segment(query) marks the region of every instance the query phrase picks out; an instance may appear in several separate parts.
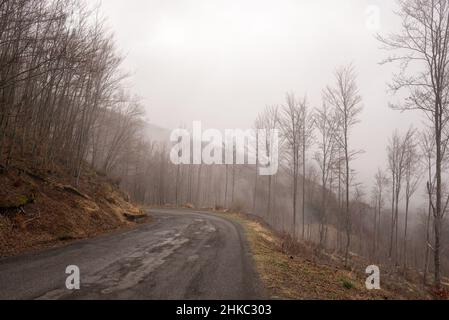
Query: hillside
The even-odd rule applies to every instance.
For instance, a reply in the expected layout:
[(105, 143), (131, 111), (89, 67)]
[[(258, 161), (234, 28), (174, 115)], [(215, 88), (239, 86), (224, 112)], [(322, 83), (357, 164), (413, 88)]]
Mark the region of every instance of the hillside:
[(59, 245), (72, 240), (91, 237), (120, 228), (131, 227), (143, 216), (140, 209), (128, 201), (128, 196), (121, 191), (114, 182), (90, 169), (85, 167), (77, 185), (65, 169), (58, 167), (50, 171), (36, 170), (31, 170), (23, 162), (7, 168), (0, 167), (0, 257), (10, 256), (38, 249)]
[(171, 130), (164, 128), (158, 126), (146, 121), (142, 121), (140, 125), (141, 125), (141, 134), (144, 139), (144, 140), (148, 140), (163, 143), (168, 143), (170, 142), (170, 138)]
[(390, 271), (386, 266), (381, 266), (381, 290), (367, 290), (365, 286), (366, 275), (364, 270), (370, 263), (361, 257), (353, 257), (352, 266), (348, 268), (344, 267), (344, 258), (337, 253), (329, 254), (308, 243), (295, 242), (288, 236), (274, 232), (261, 220), (253, 216), (234, 213), (219, 213), (243, 225), (250, 245), (256, 267), (262, 281), (272, 299), (315, 300), (413, 300), (440, 298), (447, 299), (446, 289), (440, 294), (432, 292), (430, 288), (423, 288), (421, 282), (410, 274), (406, 277)]

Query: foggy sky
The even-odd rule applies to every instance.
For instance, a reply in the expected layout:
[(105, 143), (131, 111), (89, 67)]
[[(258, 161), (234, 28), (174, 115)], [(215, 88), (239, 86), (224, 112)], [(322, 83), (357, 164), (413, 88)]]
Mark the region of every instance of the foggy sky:
[[(351, 135), (353, 148), (366, 150), (354, 164), (358, 174), (358, 180), (364, 183), (366, 193), (370, 192), (374, 175), (378, 167), (386, 168), (386, 145), (395, 127), (403, 131), (412, 124), (419, 127), (421, 119), (417, 113), (402, 113), (388, 109), (388, 101), (397, 101), (386, 90), (395, 67), (378, 65), (387, 53), (379, 49), (380, 45), (374, 37), (377, 32), (384, 34), (394, 31), (399, 22), (392, 12), (396, 3), (391, 0), (279, 0), (275, 1), (259, 0), (102, 0), (102, 11), (115, 35), (118, 47), (126, 56), (125, 67), (131, 74), (130, 84), (133, 91), (143, 99), (151, 123), (168, 128), (174, 128), (184, 125), (188, 127), (196, 120), (202, 121), (204, 127), (223, 129), (228, 128), (251, 128), (256, 117), (268, 105), (284, 104), (286, 91), (294, 91), (299, 97), (306, 94), (313, 107), (321, 106), (321, 91), (328, 84), (333, 84), (333, 72), (338, 66), (353, 62), (358, 74), (358, 82), (364, 105), (361, 121)], [(380, 26), (378, 30), (367, 27), (367, 8), (374, 5), (380, 9)]]

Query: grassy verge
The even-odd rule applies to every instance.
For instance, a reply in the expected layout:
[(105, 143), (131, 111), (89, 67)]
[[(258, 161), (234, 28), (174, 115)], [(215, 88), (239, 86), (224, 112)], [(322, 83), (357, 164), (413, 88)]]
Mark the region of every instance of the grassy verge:
[(257, 270), (263, 283), (271, 297), (275, 299), (302, 299), (311, 300), (315, 299), (336, 300), (348, 300), (425, 299), (429, 296), (411, 284), (395, 281), (381, 277), (382, 290), (367, 290), (365, 286), (366, 276), (362, 267), (349, 269), (343, 267), (339, 261), (328, 255), (318, 253), (312, 248), (299, 244), (291, 245), (288, 240), (276, 234), (260, 223), (247, 216), (231, 213), (225, 213), (226, 217), (241, 224), (244, 228), (251, 248)]

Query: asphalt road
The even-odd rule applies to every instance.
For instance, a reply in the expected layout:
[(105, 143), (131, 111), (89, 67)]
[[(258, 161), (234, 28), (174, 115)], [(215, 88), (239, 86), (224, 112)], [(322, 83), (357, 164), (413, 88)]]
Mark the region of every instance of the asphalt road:
[[(149, 212), (154, 219), (152, 223), (142, 225), (133, 230), (76, 242), (64, 247), (52, 249), (37, 253), (0, 260), (0, 299), (229, 299), (233, 300), (262, 298), (262, 290), (255, 272), (242, 227), (235, 223), (217, 216), (189, 211), (159, 209)], [(65, 272), (68, 265), (75, 265), (80, 268), (81, 290), (67, 290), (65, 283), (68, 276)]]

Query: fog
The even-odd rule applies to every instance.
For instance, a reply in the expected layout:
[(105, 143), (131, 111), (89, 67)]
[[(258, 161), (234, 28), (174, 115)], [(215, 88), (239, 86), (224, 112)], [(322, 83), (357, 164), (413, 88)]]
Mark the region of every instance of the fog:
[[(395, 2), (390, 0), (373, 1), (343, 0), (295, 1), (291, 0), (271, 1), (249, 0), (244, 2), (232, 0), (223, 1), (213, 0), (196, 1), (108, 0), (101, 3), (101, 9), (116, 37), (117, 45), (126, 56), (125, 68), (131, 72), (130, 84), (145, 104), (150, 123), (167, 128), (175, 128), (181, 125), (190, 127), (193, 121), (200, 120), (205, 128), (251, 128), (256, 117), (267, 105), (280, 105), (284, 103), (286, 91), (293, 91), (299, 96), (306, 94), (313, 107), (320, 106), (322, 89), (333, 82), (333, 72), (338, 66), (353, 62), (358, 74), (358, 82), (364, 105), (361, 122), (354, 130), (352, 136), (354, 148), (366, 151), (354, 164), (359, 180), (364, 183), (368, 192), (377, 168), (386, 166), (386, 144), (394, 129), (404, 130), (411, 125), (420, 126), (420, 118), (414, 113), (402, 114), (389, 108), (388, 103), (397, 99), (388, 92), (387, 84), (391, 79), (395, 66), (378, 64), (387, 56), (375, 38), (376, 33), (390, 33), (397, 28), (398, 21), (394, 14)], [(370, 19), (378, 10), (379, 26), (370, 24)]]
[[(266, 287), (302, 293), (303, 285), (283, 286), (313, 264), (325, 266), (332, 275), (329, 286), (312, 270), (315, 279), (298, 278), (334, 296), (335, 288), (356, 293), (361, 287), (341, 276), (365, 276), (366, 265), (383, 267), (400, 286), (387, 289), (412, 297), (446, 297), (449, 267), (449, 226), (446, 215), (449, 204), (448, 166), (449, 126), (449, 1), (396, 0), (241, 1), (203, 0), (193, 1), (103, 0), (1, 0), (0, 5), (0, 247), (0, 258), (114, 231), (107, 239), (116, 259), (105, 267), (80, 272), (93, 280), (80, 297), (138, 298), (144, 287), (159, 288), (153, 284), (167, 281), (167, 274), (178, 275), (145, 298), (198, 298), (198, 293), (207, 291), (199, 283), (215, 289), (206, 298), (239, 298), (251, 281), (251, 266), (241, 258), (271, 252), (253, 271), (266, 269), (273, 278)], [(26, 258), (0, 272), (0, 287), (7, 287), (5, 297), (36, 296), (62, 298), (51, 279), (33, 284), (33, 291), (15, 293), (16, 283), (22, 288), (24, 275), (13, 270), (28, 270)], [(63, 248), (55, 255), (42, 254), (43, 264), (59, 268), (50, 272), (57, 275), (68, 265), (60, 259)], [(105, 255), (87, 250), (80, 252), (89, 266), (104, 265)], [(285, 266), (294, 267), (289, 278), (284, 277)], [(93, 239), (88, 248), (105, 246)], [(128, 239), (130, 227), (140, 235)], [(164, 260), (167, 265), (152, 265), (148, 262)], [(125, 281), (137, 274), (138, 282)], [(222, 278), (223, 265), (230, 275)], [(42, 279), (37, 269), (32, 279)], [(243, 245), (247, 240), (262, 246)], [(392, 84), (400, 94), (392, 95)], [(391, 299), (382, 292), (379, 299)], [(284, 297), (274, 292), (269, 296)]]

